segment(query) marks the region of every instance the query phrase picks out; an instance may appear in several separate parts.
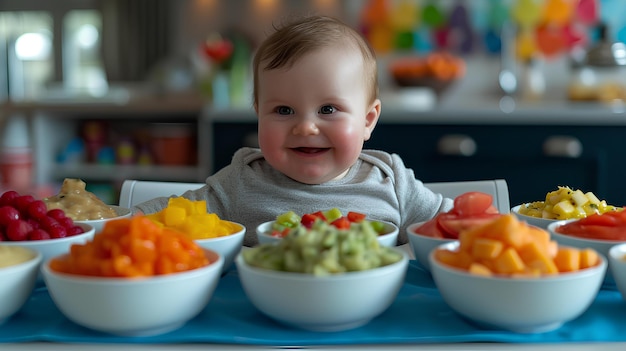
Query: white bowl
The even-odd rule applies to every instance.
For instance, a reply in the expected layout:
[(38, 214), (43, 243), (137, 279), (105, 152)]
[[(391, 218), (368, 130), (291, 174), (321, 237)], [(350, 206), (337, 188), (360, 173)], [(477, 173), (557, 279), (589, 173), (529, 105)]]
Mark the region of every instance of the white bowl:
[(108, 278), (74, 275), (56, 272), (49, 267), (50, 260), (41, 265), (44, 278), (53, 302), (66, 317), (77, 324), (97, 331), (124, 336), (142, 336), (162, 334), (179, 328), (202, 311), (208, 303), (218, 283), (224, 260), (217, 252), (204, 249), (206, 254), (213, 263), (207, 266), (183, 272), (146, 278)]
[(110, 205), (111, 208), (114, 209), (118, 216), (111, 218), (91, 220), (79, 220), (73, 221), (78, 224), (83, 223), (88, 224), (94, 227), (95, 233), (99, 233), (103, 228), (106, 222), (113, 220), (124, 218), (128, 218), (131, 217), (132, 213), (131, 209), (114, 205)]
[(222, 272), (226, 272), (232, 265), (236, 256), (242, 249), (246, 228), (242, 224), (231, 222), (241, 227), (241, 230), (229, 235), (214, 238), (200, 239), (195, 239), (194, 241), (203, 248), (215, 251), (223, 257), (224, 261)]
[[(396, 246), (399, 233), (399, 228), (395, 224), (388, 222), (382, 221), (378, 221), (383, 223), (384, 233), (378, 236), (378, 241), (381, 246), (390, 247)], [(272, 226), (275, 221), (272, 220), (261, 224), (256, 227), (256, 233), (258, 238), (259, 244), (275, 243), (281, 240), (282, 238), (270, 235)]]
[(522, 205), (517, 205), (511, 209), (511, 213), (515, 214), (519, 220), (526, 221), (528, 224), (545, 229), (547, 229), (549, 224), (550, 224), (555, 222), (559, 220), (553, 219), (547, 219), (536, 217), (530, 216), (523, 214), (519, 213), (519, 209), (520, 209)]
[[(69, 252), (70, 249), (73, 244), (82, 244), (92, 239), (95, 233), (94, 229), (91, 225), (83, 223), (77, 223), (75, 224), (83, 228), (84, 232), (80, 234), (63, 238), (50, 239), (46, 240), (10, 241), (3, 241), (1, 245), (9, 245), (26, 247), (38, 251), (43, 255), (41, 263), (45, 262), (49, 259)], [(40, 271), (38, 277), (38, 282), (43, 282), (43, 277)]]
[(623, 243), (612, 246), (610, 250), (608, 255), (609, 265), (612, 270), (612, 275), (615, 282), (617, 288), (620, 292), (624, 300), (626, 300), (626, 243)]
[(30, 296), (35, 285), (43, 255), (40, 252), (26, 248), (32, 254), (32, 258), (24, 262), (14, 265), (0, 268), (0, 302), (0, 326), (4, 323), (19, 310), (23, 306)]
[(455, 241), (454, 239), (437, 238), (417, 233), (415, 230), (426, 222), (419, 222), (410, 225), (406, 229), (406, 231), (411, 249), (415, 257), (422, 266), (429, 271), (430, 271), (429, 255), (432, 250), (442, 244)]
[[(607, 266), (607, 259), (600, 254), (601, 263), (594, 267), (574, 272), (534, 278), (487, 277), (471, 274), (463, 270), (452, 268), (441, 263), (434, 257), (434, 252), (430, 253), (429, 259), (435, 283), (445, 302), (455, 311), (466, 318), (481, 326), (506, 330), (521, 333), (532, 333), (545, 332), (556, 329), (566, 322), (576, 318), (586, 311), (595, 298), (600, 288)], [(453, 250), (458, 248), (459, 242), (441, 244), (440, 249)]]
[(268, 316), (287, 325), (314, 331), (342, 331), (362, 326), (385, 311), (395, 299), (404, 281), (409, 259), (407, 253), (392, 247), (404, 257), (399, 261), (390, 265), (363, 271), (324, 276), (317, 276), (310, 274), (268, 270), (248, 265), (240, 253), (235, 260), (242, 285), (246, 294), (255, 307)]
[[(570, 246), (583, 249), (586, 248), (591, 248), (595, 250), (606, 257), (609, 257), (609, 251), (614, 245), (626, 242), (626, 241), (599, 240), (593, 239), (582, 238), (556, 232), (556, 228), (562, 225), (577, 220), (575, 219), (568, 220), (563, 220), (554, 222), (548, 226), (548, 230), (552, 238), (560, 245)], [(609, 260), (609, 262), (604, 283), (608, 285), (614, 285), (615, 283), (612, 271), (612, 266)]]

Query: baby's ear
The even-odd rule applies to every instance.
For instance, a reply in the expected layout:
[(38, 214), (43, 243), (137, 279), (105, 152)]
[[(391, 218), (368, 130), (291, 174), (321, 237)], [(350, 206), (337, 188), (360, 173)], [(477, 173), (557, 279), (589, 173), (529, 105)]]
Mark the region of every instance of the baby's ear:
[(381, 101), (378, 99), (376, 99), (369, 108), (365, 117), (365, 130), (364, 139), (365, 141), (369, 140), (379, 118), (381, 111)]

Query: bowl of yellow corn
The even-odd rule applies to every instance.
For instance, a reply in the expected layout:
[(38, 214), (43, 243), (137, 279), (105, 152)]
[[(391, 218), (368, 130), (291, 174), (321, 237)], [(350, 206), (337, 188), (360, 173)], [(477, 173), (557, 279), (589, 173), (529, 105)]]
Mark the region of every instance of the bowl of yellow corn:
[(194, 240), (202, 247), (219, 253), (224, 259), (223, 272), (227, 271), (232, 265), (236, 256), (240, 251), (242, 247), (246, 229), (244, 225), (234, 222), (222, 219), (217, 214), (207, 212), (206, 200), (190, 200), (180, 197), (175, 197), (168, 200), (168, 206), (159, 212), (147, 215), (148, 218), (161, 225), (172, 228), (184, 233)]
[(511, 209), (511, 213), (515, 214), (520, 220), (523, 220), (530, 224), (546, 229), (550, 223), (563, 220), (583, 218), (594, 213), (603, 213), (616, 210), (617, 206), (609, 205), (606, 200), (600, 200), (592, 191), (584, 192), (579, 189), (573, 189), (567, 186), (560, 186), (555, 190), (551, 191), (546, 194), (545, 200), (526, 203), (515, 206)]

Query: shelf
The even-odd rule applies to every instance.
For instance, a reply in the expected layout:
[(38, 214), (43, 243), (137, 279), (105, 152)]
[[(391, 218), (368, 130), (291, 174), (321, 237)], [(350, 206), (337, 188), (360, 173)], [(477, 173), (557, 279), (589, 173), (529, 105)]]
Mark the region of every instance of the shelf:
[(57, 164), (53, 166), (51, 173), (53, 177), (60, 179), (67, 177), (72, 177), (97, 181), (105, 181), (131, 179), (148, 179), (158, 181), (202, 181), (198, 178), (206, 177), (206, 174), (202, 175), (199, 167), (193, 166), (148, 166), (126, 165), (108, 165), (86, 164), (75, 164), (69, 165)]

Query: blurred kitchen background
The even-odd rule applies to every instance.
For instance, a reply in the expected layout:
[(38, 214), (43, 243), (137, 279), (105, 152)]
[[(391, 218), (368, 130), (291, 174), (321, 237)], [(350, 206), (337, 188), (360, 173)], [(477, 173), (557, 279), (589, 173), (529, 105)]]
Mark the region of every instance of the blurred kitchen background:
[(319, 12), (338, 17), (362, 32), (378, 54), (383, 112), (379, 126), (368, 146), (399, 153), (422, 181), (433, 181), (505, 178), (509, 184), (512, 204), (539, 200), (561, 184), (593, 192), (613, 204), (626, 205), (626, 192), (618, 180), (626, 175), (618, 148), (626, 132), (624, 105), (626, 91), (626, 0), (315, 0), (301, 1), (279, 0), (1, 0), (0, 7), (0, 175), (3, 189), (15, 189), (44, 196), (54, 192), (65, 177), (83, 178), (91, 191), (114, 204), (123, 179), (137, 179), (200, 182), (227, 163), (236, 148), (256, 145), (254, 115), (250, 105), (251, 83), (250, 61), (257, 45), (284, 16)]

